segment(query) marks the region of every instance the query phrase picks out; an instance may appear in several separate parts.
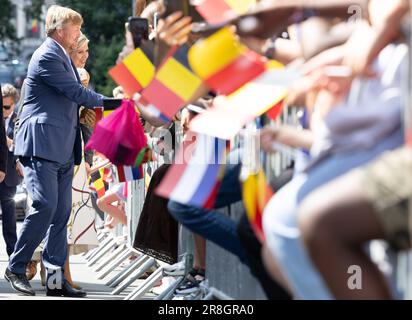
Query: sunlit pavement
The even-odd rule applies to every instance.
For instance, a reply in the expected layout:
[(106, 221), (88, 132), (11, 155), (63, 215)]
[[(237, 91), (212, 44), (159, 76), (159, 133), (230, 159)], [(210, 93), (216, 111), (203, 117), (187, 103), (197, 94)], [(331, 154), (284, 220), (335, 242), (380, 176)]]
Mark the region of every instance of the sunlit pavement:
[[(134, 287), (129, 288), (121, 296), (113, 296), (109, 293), (114, 289), (105, 286), (105, 283), (110, 276), (102, 280), (97, 280), (97, 274), (92, 270), (96, 266), (89, 267), (86, 265), (86, 261), (82, 255), (80, 255), (71, 257), (71, 270), (72, 276), (76, 284), (80, 285), (88, 294), (87, 299), (122, 300)], [(38, 265), (38, 272), (34, 279), (31, 281), (31, 285), (36, 292), (36, 297), (28, 297), (20, 295), (11, 288), (8, 282), (4, 279), (4, 275), (7, 265), (8, 258), (4, 241), (2, 234), (2, 228), (0, 225), (0, 299), (25, 300), (52, 300), (56, 298), (51, 298), (46, 296), (45, 288), (41, 286), (39, 271), (40, 267)], [(56, 299), (68, 299), (66, 298), (58, 298)], [(20, 222), (17, 229), (21, 226)]]

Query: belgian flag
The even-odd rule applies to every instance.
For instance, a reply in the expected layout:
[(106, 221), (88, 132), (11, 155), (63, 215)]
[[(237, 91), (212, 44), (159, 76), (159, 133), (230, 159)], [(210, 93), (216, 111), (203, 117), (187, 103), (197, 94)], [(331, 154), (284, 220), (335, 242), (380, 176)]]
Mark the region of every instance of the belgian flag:
[(118, 64), (109, 71), (110, 75), (116, 83), (120, 86), (122, 86), (125, 92), (129, 97), (133, 97), (134, 94), (142, 91), (146, 87), (147, 87), (152, 80), (155, 74), (155, 66), (149, 58), (143, 51), (141, 48), (137, 48), (128, 56), (120, 63)]
[(228, 95), (234, 92), (266, 71), (266, 67), (267, 59), (260, 55), (250, 50), (245, 46), (239, 42), (236, 36), (232, 30), (228, 28), (223, 28), (209, 37), (196, 43), (189, 51), (189, 58), (190, 66), (198, 76), (204, 80), (207, 85), (219, 94)]
[(203, 0), (200, 4), (196, 6), (197, 11), (199, 12), (206, 21), (212, 24), (216, 24), (224, 22), (237, 15), (245, 14), (256, 4), (257, 0)]
[(101, 169), (91, 173), (90, 177), (91, 179), (91, 183), (92, 183), (94, 188), (97, 193), (98, 198), (100, 198), (104, 196), (107, 189), (107, 184), (104, 182), (102, 170), (104, 170), (105, 169)]
[(258, 239), (263, 243), (264, 239), (262, 224), (263, 211), (269, 201), (274, 194), (269, 185), (267, 184), (265, 176), (262, 170), (259, 170), (257, 174), (251, 173), (243, 182), (243, 201), (248, 219)]
[(191, 70), (188, 60), (188, 55), (189, 47), (185, 45), (181, 47), (172, 49), (168, 56), (159, 68), (154, 78), (151, 82), (142, 92), (142, 97), (145, 105), (149, 107), (153, 110), (158, 110), (159, 118), (166, 120), (171, 120), (180, 109), (193, 100), (204, 90), (203, 81)]

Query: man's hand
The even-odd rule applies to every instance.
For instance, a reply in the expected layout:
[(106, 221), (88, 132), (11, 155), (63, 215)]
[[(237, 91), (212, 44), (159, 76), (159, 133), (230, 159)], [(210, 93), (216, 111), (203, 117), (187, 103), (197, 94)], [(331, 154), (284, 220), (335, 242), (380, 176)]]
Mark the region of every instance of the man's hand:
[(81, 111), (80, 116), (80, 123), (92, 128), (95, 126), (96, 116), (96, 115), (95, 111), (90, 109), (85, 108)]
[(4, 181), (5, 177), (5, 173), (1, 171), (0, 172), (0, 183), (2, 183)]
[(371, 67), (373, 61), (379, 52), (375, 50), (375, 48), (380, 36), (378, 32), (365, 23), (361, 23), (345, 45), (345, 54), (343, 60), (343, 65), (348, 66), (352, 71), (354, 75), (364, 77), (374, 77), (376, 76)]
[(307, 62), (303, 68), (305, 76), (294, 84), (294, 91), (300, 94), (298, 97), (304, 92), (309, 93), (325, 91), (329, 92), (330, 95), (335, 97), (334, 100), (336, 104), (344, 98), (349, 91), (355, 75), (349, 66), (345, 65), (344, 60), (347, 48), (346, 46), (340, 46), (325, 51)]
[(6, 136), (7, 146), (9, 148), (12, 146), (13, 142), (13, 140), (7, 137)]
[(23, 168), (20, 162), (18, 161), (16, 164), (16, 170), (17, 174), (21, 177), (24, 177), (24, 173)]

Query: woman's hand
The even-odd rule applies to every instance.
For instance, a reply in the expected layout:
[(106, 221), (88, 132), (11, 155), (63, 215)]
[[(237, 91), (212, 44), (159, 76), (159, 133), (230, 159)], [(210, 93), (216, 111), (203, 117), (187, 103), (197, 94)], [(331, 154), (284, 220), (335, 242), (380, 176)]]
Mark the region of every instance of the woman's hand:
[(16, 170), (17, 174), (21, 177), (25, 177), (24, 176), (23, 168), (20, 162), (18, 161), (17, 160), (16, 166)]
[(182, 12), (176, 12), (164, 19), (159, 20), (157, 32), (158, 38), (169, 46), (182, 45), (188, 41), (192, 28), (192, 18), (187, 16), (183, 17)]
[(260, 141), (262, 149), (267, 153), (273, 153), (278, 151), (273, 147), (273, 143), (277, 141), (279, 134), (280, 131), (278, 127), (273, 126), (270, 126), (263, 128), (260, 133)]
[(90, 176), (92, 171), (91, 167), (89, 163), (85, 162), (85, 166), (86, 176), (88, 177)]

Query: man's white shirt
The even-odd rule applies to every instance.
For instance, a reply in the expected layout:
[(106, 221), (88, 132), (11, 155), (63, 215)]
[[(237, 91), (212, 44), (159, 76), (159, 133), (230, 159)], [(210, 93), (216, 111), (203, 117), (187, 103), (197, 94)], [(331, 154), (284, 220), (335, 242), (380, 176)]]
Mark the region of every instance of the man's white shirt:
[(77, 80), (76, 74), (74, 70), (72, 65), (70, 56), (69, 55), (63, 46), (55, 40), (56, 39), (51, 38), (63, 51), (65, 55), (68, 59), (68, 61), (70, 65), (71, 69), (76, 80)]

